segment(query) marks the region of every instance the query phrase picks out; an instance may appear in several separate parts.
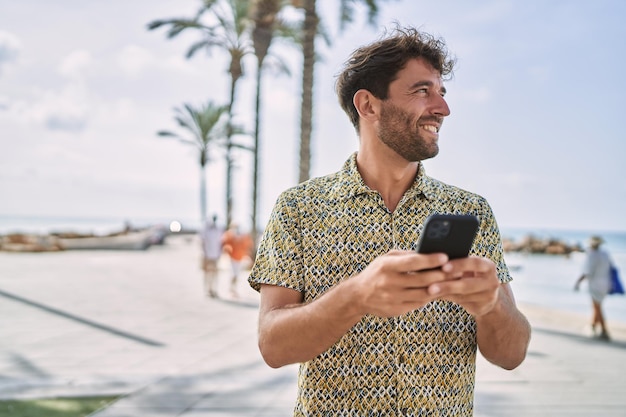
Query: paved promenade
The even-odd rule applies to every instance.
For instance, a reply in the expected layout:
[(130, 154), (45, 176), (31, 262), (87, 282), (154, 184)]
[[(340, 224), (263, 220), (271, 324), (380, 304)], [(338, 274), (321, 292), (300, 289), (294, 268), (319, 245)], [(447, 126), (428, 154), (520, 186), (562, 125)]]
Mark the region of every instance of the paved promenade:
[[(203, 295), (198, 240), (191, 236), (168, 237), (165, 245), (138, 252), (73, 252), (30, 254), (0, 253), (0, 399), (121, 394), (119, 401), (92, 415), (96, 417), (215, 417), (290, 416), (294, 402), (297, 366), (290, 366), (276, 370), (266, 367), (256, 347), (257, 295), (242, 278), (239, 299), (211, 299)], [(587, 317), (522, 305), (535, 329), (528, 358), (522, 366), (511, 372), (500, 370), (481, 359), (478, 364), (475, 409), (476, 417), (626, 416), (626, 324), (611, 323), (613, 341), (605, 342), (591, 339), (582, 333)], [(228, 263), (222, 261), (223, 272), (227, 275)], [(222, 286), (222, 295), (229, 292)]]

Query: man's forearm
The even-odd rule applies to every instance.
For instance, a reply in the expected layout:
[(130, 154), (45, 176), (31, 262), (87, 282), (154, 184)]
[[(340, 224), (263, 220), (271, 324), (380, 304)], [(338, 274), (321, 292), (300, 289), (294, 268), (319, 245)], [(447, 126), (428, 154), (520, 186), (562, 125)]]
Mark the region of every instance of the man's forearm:
[(511, 292), (507, 285), (500, 288), (499, 301), (492, 311), (482, 316), (477, 318), (477, 338), (480, 351), (487, 360), (505, 369), (514, 369), (522, 363), (526, 355), (531, 333), (531, 327), (524, 315), (517, 309)]
[(345, 281), (311, 303), (305, 304), (293, 304), (265, 312), (261, 317), (259, 325), (259, 346), (262, 354), (267, 364), (273, 367), (280, 367), (288, 364), (304, 362), (313, 359), (328, 349), (353, 327), (363, 317), (356, 312), (347, 295), (350, 289)]

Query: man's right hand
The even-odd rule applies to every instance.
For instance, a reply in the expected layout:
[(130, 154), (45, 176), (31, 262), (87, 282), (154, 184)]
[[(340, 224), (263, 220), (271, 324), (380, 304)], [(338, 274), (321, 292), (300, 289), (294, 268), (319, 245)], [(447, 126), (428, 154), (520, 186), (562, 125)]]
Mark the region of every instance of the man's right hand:
[(425, 255), (410, 251), (394, 250), (377, 258), (360, 273), (347, 281), (345, 285), (351, 287), (353, 299), (357, 304), (359, 312), (363, 315), (368, 314), (384, 317), (398, 316), (422, 307), (436, 298), (428, 293), (428, 287), (432, 284), (454, 278), (441, 271), (440, 267), (448, 261), (448, 257), (443, 253)]

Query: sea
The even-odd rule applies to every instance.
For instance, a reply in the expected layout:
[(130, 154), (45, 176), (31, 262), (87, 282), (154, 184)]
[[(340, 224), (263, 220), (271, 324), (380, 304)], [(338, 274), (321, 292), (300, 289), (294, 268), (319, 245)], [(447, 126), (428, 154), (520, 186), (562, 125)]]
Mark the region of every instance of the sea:
[[(580, 276), (584, 257), (584, 253), (574, 253), (568, 256), (526, 254), (509, 252), (504, 255), (513, 277), (512, 287), (517, 300), (524, 303), (589, 315), (591, 311), (591, 302), (584, 283), (579, 292), (574, 290), (574, 284)], [(200, 226), (199, 220), (179, 218), (148, 218), (134, 219), (110, 217), (87, 217), (83, 218), (63, 217), (10, 216), (0, 215), (0, 235), (14, 232), (43, 234), (57, 231), (69, 231), (100, 234), (121, 230), (128, 224), (133, 227), (144, 227), (158, 225), (190, 231), (198, 230)], [(585, 246), (591, 234), (599, 234), (605, 241), (604, 247), (609, 253), (614, 263), (622, 274), (622, 281), (626, 286), (626, 231), (600, 231), (555, 229), (508, 228), (504, 227), (500, 229), (503, 237), (517, 241), (529, 235), (539, 238), (552, 238), (573, 245)], [(604, 303), (605, 314), (610, 324), (613, 320), (626, 324), (626, 295), (612, 295), (607, 297)]]
[[(587, 291), (586, 280), (578, 291), (574, 291), (575, 282), (581, 275), (585, 254), (576, 251), (568, 256), (528, 254), (509, 252), (504, 256), (513, 278), (512, 285), (516, 300), (529, 304), (589, 315), (591, 318), (591, 301)], [(602, 247), (608, 251), (613, 262), (620, 272), (622, 284), (626, 285), (626, 231), (599, 231), (508, 229), (502, 228), (502, 236), (517, 240), (529, 234), (539, 238), (553, 238), (573, 245), (578, 244), (585, 249), (590, 235), (601, 235), (605, 242)], [(610, 295), (605, 298), (603, 308), (608, 322), (615, 321), (626, 324), (626, 295)]]
[(142, 228), (156, 225), (169, 227), (175, 224), (187, 230), (199, 230), (201, 220), (197, 219), (154, 217), (131, 218), (127, 217), (94, 217), (34, 216), (4, 215), (0, 214), (0, 235), (5, 235), (9, 233), (21, 233), (44, 234), (55, 232), (65, 232), (88, 233), (102, 235), (122, 230), (128, 225), (134, 228)]

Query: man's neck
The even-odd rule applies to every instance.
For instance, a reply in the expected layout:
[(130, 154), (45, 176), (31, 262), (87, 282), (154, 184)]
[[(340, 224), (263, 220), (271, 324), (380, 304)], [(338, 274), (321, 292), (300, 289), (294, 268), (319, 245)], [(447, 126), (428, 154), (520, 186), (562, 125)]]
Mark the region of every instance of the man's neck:
[(392, 152), (381, 152), (375, 153), (362, 150), (357, 155), (356, 161), (358, 170), (366, 185), (380, 194), (387, 208), (392, 212), (395, 210), (405, 192), (410, 188), (414, 181), (419, 167), (419, 162), (409, 162)]

